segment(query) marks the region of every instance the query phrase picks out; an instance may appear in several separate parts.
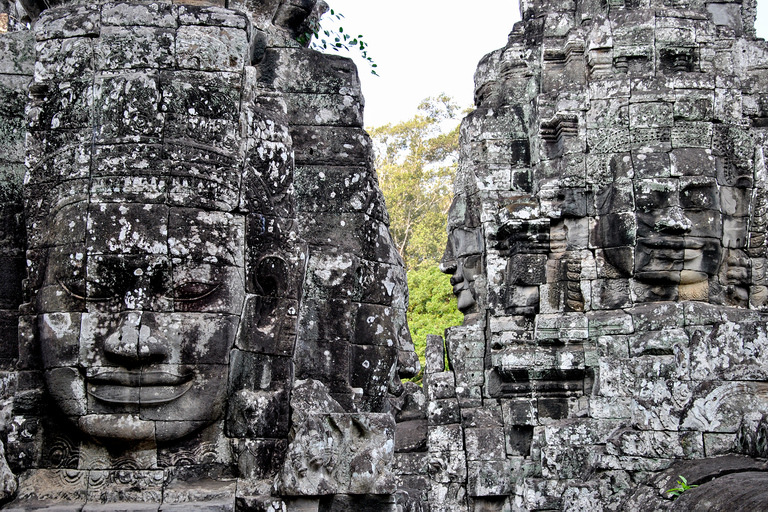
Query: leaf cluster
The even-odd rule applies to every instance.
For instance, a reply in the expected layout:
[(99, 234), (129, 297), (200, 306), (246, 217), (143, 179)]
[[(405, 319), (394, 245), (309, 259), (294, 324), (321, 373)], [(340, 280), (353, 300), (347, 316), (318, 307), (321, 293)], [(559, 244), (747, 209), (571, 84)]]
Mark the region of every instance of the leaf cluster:
[(679, 479), (677, 482), (677, 487), (670, 489), (665, 492), (670, 494), (670, 496), (673, 500), (680, 496), (684, 492), (699, 486), (697, 485), (689, 485), (686, 478), (679, 474)]
[[(372, 74), (378, 76), (377, 65), (368, 54), (368, 43), (363, 40), (363, 35), (352, 36), (340, 25), (345, 16), (331, 8), (329, 17), (324, 16), (309, 26), (307, 31), (297, 36), (297, 41), (303, 45), (319, 51), (325, 51), (332, 50), (338, 52), (345, 50), (349, 52), (358, 51), (363, 59), (370, 65)], [(331, 23), (330, 28), (327, 23)]]
[(448, 327), (462, 324), (463, 314), (457, 310), (457, 301), (452, 289), (448, 276), (442, 273), (437, 266), (433, 265), (410, 270), (407, 275), (409, 291), (408, 324), (415, 347), (423, 366), (425, 357), (426, 339), (427, 334), (443, 334)]

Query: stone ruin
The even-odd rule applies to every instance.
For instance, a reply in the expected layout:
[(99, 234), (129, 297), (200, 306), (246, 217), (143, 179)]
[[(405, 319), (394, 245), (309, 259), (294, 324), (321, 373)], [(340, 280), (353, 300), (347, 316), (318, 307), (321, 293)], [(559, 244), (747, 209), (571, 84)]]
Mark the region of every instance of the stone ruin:
[(0, 469), (5, 509), (267, 511), (391, 510), (396, 490), (393, 471), (395, 422), (388, 397), (403, 393), (401, 380), (420, 371), (405, 319), (407, 300), (405, 270), (389, 236), (387, 215), (374, 168), (371, 141), (361, 126), (363, 101), (356, 69), (350, 60), (305, 49), (295, 41), (328, 8), (323, 2), (287, 0), (208, 2), (54, 2), (23, 1), (31, 30), (18, 16), (5, 26), (20, 28), (0, 35), (0, 188), (2, 192), (0, 393), (5, 457)]
[[(461, 161), (449, 218), (449, 243), (441, 267), (450, 274), (465, 322), (446, 332), (447, 368), (441, 338), (429, 339), (425, 383), (428, 422), (429, 500), (433, 510), (538, 511), (766, 510), (768, 442), (768, 290), (766, 230), (768, 214), (768, 45), (754, 34), (756, 1), (660, 0), (522, 0), (523, 21), (515, 25), (507, 45), (483, 58), (476, 73), (475, 110), (461, 125)], [(675, 487), (680, 474), (699, 487), (673, 502), (665, 490)]]
[[(442, 268), (451, 278), (465, 324), (428, 338), (424, 387), (400, 380), (420, 372), (405, 318), (407, 299), (405, 272), (387, 230), (388, 221), (362, 119), (363, 100), (355, 67), (348, 59), (316, 53), (295, 42), (328, 7), (318, 0), (102, 2), (0, 1), (0, 448), (0, 496), (3, 510), (324, 512), (761, 510), (768, 504), (768, 169), (768, 45), (754, 36), (755, 1), (623, 0), (525, 0), (507, 46), (484, 57), (476, 75), (476, 109), (461, 125), (461, 157)], [(698, 487), (672, 502), (667, 493), (680, 474)]]

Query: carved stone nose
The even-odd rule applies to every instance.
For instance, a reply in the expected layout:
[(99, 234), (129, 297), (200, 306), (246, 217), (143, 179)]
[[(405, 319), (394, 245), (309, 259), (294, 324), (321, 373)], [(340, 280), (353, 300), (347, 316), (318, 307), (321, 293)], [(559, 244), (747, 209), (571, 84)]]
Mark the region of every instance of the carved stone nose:
[(106, 354), (117, 359), (133, 362), (145, 361), (155, 359), (164, 359), (167, 354), (167, 350), (165, 346), (153, 337), (149, 326), (141, 324), (142, 318), (142, 312), (133, 311), (122, 314), (118, 328), (104, 340), (104, 350)]
[(659, 232), (676, 233), (682, 234), (690, 232), (692, 228), (692, 223), (688, 217), (686, 216), (681, 208), (672, 208), (655, 223), (655, 230)]

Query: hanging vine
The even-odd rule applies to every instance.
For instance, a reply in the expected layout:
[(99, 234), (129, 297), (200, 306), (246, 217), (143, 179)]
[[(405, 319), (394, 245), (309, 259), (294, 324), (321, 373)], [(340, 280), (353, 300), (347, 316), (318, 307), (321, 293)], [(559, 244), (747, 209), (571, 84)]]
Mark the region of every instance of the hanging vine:
[(344, 50), (350, 52), (359, 52), (362, 58), (368, 62), (372, 74), (378, 76), (377, 65), (368, 53), (368, 43), (363, 40), (363, 35), (352, 36), (345, 30), (341, 24), (344, 17), (341, 13), (331, 9), (328, 16), (325, 15), (310, 26), (308, 30), (297, 37), (297, 41), (303, 45), (319, 51), (326, 51), (330, 49), (337, 52)]

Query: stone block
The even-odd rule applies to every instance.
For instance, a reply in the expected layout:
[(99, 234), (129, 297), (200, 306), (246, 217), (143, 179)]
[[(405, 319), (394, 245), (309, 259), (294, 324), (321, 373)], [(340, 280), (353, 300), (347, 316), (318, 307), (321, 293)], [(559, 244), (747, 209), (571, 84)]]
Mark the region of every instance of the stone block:
[(38, 41), (44, 41), (50, 39), (84, 36), (95, 37), (99, 36), (101, 12), (100, 5), (82, 5), (71, 9), (59, 10), (45, 10), (35, 25), (35, 36)]
[(716, 457), (722, 455), (726, 455), (734, 453), (737, 441), (736, 435), (729, 433), (725, 434), (707, 433), (703, 433), (703, 448), (707, 457)]
[(523, 425), (505, 425), (504, 429), (506, 453), (510, 456), (521, 456), (526, 457), (531, 455), (531, 449), (533, 441), (534, 427)]
[(342, 56), (322, 54), (303, 48), (268, 48), (265, 52), (262, 63), (259, 67), (259, 81), (267, 85), (278, 88), (283, 91), (295, 93), (330, 94), (350, 94), (354, 96), (360, 96), (360, 86), (357, 71), (351, 60)]
[(426, 452), (420, 453), (403, 453), (396, 451), (393, 468), (397, 475), (421, 475), (423, 476), (428, 474), (428, 456)]
[(504, 429), (500, 427), (494, 428), (465, 428), (464, 433), (468, 460), (482, 460), (487, 461), (498, 460), (502, 460), (506, 457)]
[(350, 127), (295, 126), (291, 130), (291, 135), (294, 145), (296, 166), (322, 165), (345, 166), (357, 166), (364, 165), (370, 161), (371, 140), (362, 128)]
[[(183, 25), (217, 26), (235, 28), (245, 29), (247, 24), (246, 14), (227, 9), (222, 8), (219, 2), (214, 2), (213, 6), (199, 5), (181, 5), (178, 9), (178, 15), (179, 23)], [(214, 5), (219, 3), (219, 6)]]
[(183, 69), (189, 69), (205, 71), (237, 71), (242, 70), (249, 55), (249, 46), (246, 31), (239, 28), (220, 26), (181, 26), (176, 33), (176, 55), (178, 66)]
[(629, 348), (629, 355), (632, 357), (643, 355), (666, 355), (673, 354), (675, 347), (682, 348), (687, 348), (689, 344), (689, 337), (685, 330), (681, 328), (675, 328), (661, 331), (648, 331), (641, 334), (636, 334), (628, 336)]
[(445, 371), (445, 345), (442, 337), (437, 335), (427, 335), (426, 346), (426, 370), (431, 374), (439, 373)]
[(465, 451), (442, 451), (438, 452), (430, 450), (429, 458), (430, 474), (433, 483), (438, 482), (446, 484), (451, 483), (458, 483), (465, 484), (467, 476), (467, 463)]
[(458, 400), (455, 398), (447, 399), (434, 399), (430, 400), (427, 410), (427, 417), (430, 426), (456, 424), (461, 422), (461, 414)]
[(287, 448), (287, 441), (283, 439), (267, 439), (263, 440), (249, 439), (236, 440), (234, 449), (237, 455), (237, 463), (239, 474), (243, 477), (262, 480), (272, 478), (280, 471), (283, 465)]
[(319, 510), (323, 512), (345, 512), (351, 510), (355, 510), (361, 512), (398, 512), (394, 496), (356, 495), (352, 495), (338, 494), (340, 495), (330, 496), (322, 499)]
[[(106, 75), (97, 77), (93, 86), (94, 121), (98, 127), (96, 137), (99, 142), (110, 142), (120, 138), (140, 135), (154, 139), (159, 143), (163, 128), (164, 117), (158, 108), (160, 99), (159, 76), (153, 73), (126, 73), (112, 76)], [(77, 95), (78, 101), (72, 102), (73, 115), (81, 115), (81, 123), (87, 123), (82, 116), (90, 110), (82, 107), (86, 99), (83, 95), (89, 92), (84, 83), (81, 89), (68, 89), (60, 91), (60, 94)], [(123, 92), (131, 90), (133, 95), (128, 96)]]
[(465, 428), (490, 428), (503, 426), (502, 409), (499, 405), (493, 405), (490, 403), (486, 403), (483, 408), (471, 408), (462, 410), (462, 423)]
[(429, 498), (430, 506), (430, 510), (445, 510), (466, 511), (466, 493), (465, 484), (457, 483), (433, 483), (430, 488)]
[(430, 373), (426, 379), (426, 389), (428, 400), (448, 399), (453, 398), (457, 395), (455, 389), (456, 385), (454, 372), (450, 372)]
[(530, 398), (519, 398), (515, 399), (505, 399), (501, 401), (504, 421), (504, 425), (525, 425), (532, 426), (538, 424), (537, 415), (537, 406), (536, 399)]
[[(298, 309), (298, 302), (293, 300), (251, 295), (247, 297), (243, 313), (250, 321), (241, 326), (237, 334), (236, 345), (239, 349), (274, 355), (290, 355), (296, 343), (296, 321)], [(303, 335), (307, 336), (306, 332), (302, 331)]]
[(397, 346), (399, 343), (398, 336), (403, 326), (401, 325), (405, 317), (404, 312), (395, 310), (392, 308), (380, 305), (361, 303), (356, 315), (354, 333), (355, 344), (367, 344), (381, 346)]
[(17, 75), (26, 75), (30, 76), (34, 73), (35, 37), (33, 31), (20, 31), (5, 33), (0, 40), (0, 74)]
[(297, 199), (297, 209), (301, 211), (314, 212), (353, 213), (373, 213), (371, 202), (378, 199), (375, 180), (367, 167), (336, 168), (332, 167), (301, 167), (295, 170), (295, 183)]
[(427, 450), (427, 421), (423, 419), (418, 419), (397, 423), (395, 438), (395, 451), (398, 453), (424, 452)]
[(323, 382), (337, 390), (347, 391), (350, 371), (350, 346), (345, 343), (317, 340), (307, 340), (299, 336), (297, 340), (294, 358), (296, 359), (295, 374), (297, 379), (315, 379)]
[(360, 300), (362, 292), (361, 274), (362, 274), (360, 258), (352, 254), (331, 254), (315, 253), (310, 256), (307, 267), (304, 287), (309, 298), (322, 299), (335, 299)]
[(510, 462), (506, 460), (472, 461), (468, 461), (468, 471), (467, 491), (469, 496), (492, 496), (499, 497), (512, 494), (514, 493), (514, 479)]
[(152, 27), (103, 27), (99, 38), (94, 50), (94, 61), (96, 70), (110, 70), (144, 68), (171, 67), (175, 62), (175, 32), (172, 28)]
[[(302, 496), (326, 494), (394, 494), (395, 484), (391, 469), (394, 452), (395, 424), (390, 414), (355, 414), (308, 412), (294, 400), (293, 415), (294, 438), (289, 447), (286, 462), (282, 472), (282, 493), (291, 496)], [(346, 449), (336, 451), (337, 457), (333, 462), (328, 451), (337, 447)], [(332, 475), (326, 469), (330, 463), (336, 467)]]
[(428, 445), (431, 452), (460, 452), (464, 450), (464, 445), (463, 430), (460, 424), (454, 425), (442, 425), (430, 426), (428, 430)]
[[(93, 81), (79, 77), (70, 81), (62, 82), (51, 82), (36, 84), (36, 89), (42, 94), (46, 94), (46, 101), (35, 108), (30, 109), (28, 116), (29, 128), (36, 130), (54, 130), (66, 128), (75, 129), (86, 129), (90, 123), (91, 106), (94, 101), (101, 101), (104, 84), (100, 82), (98, 86), (94, 86)], [(104, 128), (104, 131), (116, 136), (126, 134), (130, 129), (125, 120), (117, 119), (114, 115), (106, 114), (100, 109), (98, 114), (102, 123), (109, 126)], [(120, 87), (111, 82), (108, 87)], [(159, 126), (155, 123), (155, 127), (159, 132)], [(116, 109), (122, 106), (113, 105)], [(142, 122), (136, 119), (137, 124)]]
[(288, 120), (295, 125), (318, 126), (363, 127), (363, 112), (362, 105), (358, 102), (356, 97), (350, 95), (334, 94), (320, 95), (312, 93), (287, 93), (286, 98), (288, 106)]

